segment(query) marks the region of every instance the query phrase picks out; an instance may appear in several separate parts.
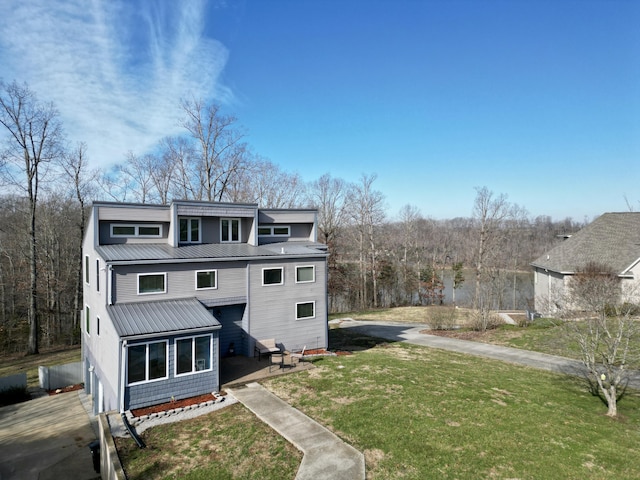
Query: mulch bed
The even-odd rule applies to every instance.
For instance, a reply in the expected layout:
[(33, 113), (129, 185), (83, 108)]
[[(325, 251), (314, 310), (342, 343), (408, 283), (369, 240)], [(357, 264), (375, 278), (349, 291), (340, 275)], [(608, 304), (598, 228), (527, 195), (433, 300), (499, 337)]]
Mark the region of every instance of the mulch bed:
[(339, 356), (344, 355), (351, 355), (352, 353), (353, 352), (345, 351), (338, 351), (332, 352), (328, 351), (325, 349), (309, 349), (304, 352), (305, 356), (312, 356), (316, 355), (317, 356), (334, 354)]
[(151, 414), (192, 405), (214, 400), (216, 397), (212, 394), (206, 394), (181, 400), (177, 400), (143, 408), (130, 410), (134, 417), (138, 417)]
[(51, 390), (47, 391), (48, 395), (50, 396), (57, 395), (57, 394), (70, 392), (80, 390), (84, 388), (84, 384), (75, 384), (77, 385), (73, 385), (53, 390)]

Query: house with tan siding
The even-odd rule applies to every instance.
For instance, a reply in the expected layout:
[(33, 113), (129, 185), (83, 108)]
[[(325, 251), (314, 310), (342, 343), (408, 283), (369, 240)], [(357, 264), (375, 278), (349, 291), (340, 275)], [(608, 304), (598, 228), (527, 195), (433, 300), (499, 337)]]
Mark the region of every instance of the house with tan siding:
[(326, 348), (328, 339), (327, 320), (327, 252), (325, 246), (317, 242), (317, 211), (308, 209), (259, 209), (258, 205), (174, 200), (170, 205), (156, 205), (104, 202), (93, 203), (83, 244), (84, 277), (82, 323), (82, 353), (86, 392), (92, 397), (95, 411), (127, 410), (219, 391), (220, 359), (229, 354), (252, 356), (256, 340), (274, 338), (281, 350), (297, 351), (305, 347)]
[(620, 281), (622, 300), (634, 303), (640, 302), (640, 212), (621, 212), (619, 213), (605, 213), (549, 251), (538, 258), (531, 264), (534, 270), (535, 307), (537, 311), (547, 315), (552, 315), (566, 307), (568, 302), (567, 287), (573, 276), (582, 271), (589, 265), (597, 265), (615, 273)]

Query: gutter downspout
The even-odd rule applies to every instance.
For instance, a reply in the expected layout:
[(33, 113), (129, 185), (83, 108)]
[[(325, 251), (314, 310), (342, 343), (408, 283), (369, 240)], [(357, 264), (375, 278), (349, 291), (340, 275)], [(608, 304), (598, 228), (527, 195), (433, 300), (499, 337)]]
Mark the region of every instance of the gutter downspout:
[(107, 274), (107, 297), (108, 305), (113, 305), (113, 300), (112, 296), (113, 288), (112, 284), (113, 280), (113, 268), (111, 264), (108, 265)]
[(124, 407), (125, 403), (126, 371), (126, 360), (127, 340), (123, 340), (121, 349), (120, 376), (120, 413), (124, 415), (125, 409)]

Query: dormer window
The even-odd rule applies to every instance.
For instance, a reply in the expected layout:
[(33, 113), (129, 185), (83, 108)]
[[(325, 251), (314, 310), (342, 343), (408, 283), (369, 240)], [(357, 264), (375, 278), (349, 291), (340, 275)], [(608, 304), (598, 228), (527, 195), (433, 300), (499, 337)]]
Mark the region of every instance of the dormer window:
[(185, 243), (200, 243), (200, 232), (201, 228), (200, 222), (200, 218), (183, 218), (185, 217), (179, 219), (180, 233), (179, 241)]
[(290, 237), (290, 226), (278, 226), (260, 225), (258, 229), (258, 236), (283, 237)]
[(158, 238), (162, 237), (162, 225), (158, 224), (111, 224), (111, 237), (133, 237), (154, 238)]
[(221, 242), (240, 242), (241, 234), (241, 224), (240, 219), (236, 218), (222, 218), (221, 221)]

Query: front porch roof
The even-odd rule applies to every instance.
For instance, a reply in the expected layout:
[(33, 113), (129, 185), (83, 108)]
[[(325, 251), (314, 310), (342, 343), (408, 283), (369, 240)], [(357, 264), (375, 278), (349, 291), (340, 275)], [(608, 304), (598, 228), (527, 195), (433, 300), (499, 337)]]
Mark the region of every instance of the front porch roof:
[(117, 333), (121, 337), (148, 336), (152, 335), (176, 333), (186, 333), (206, 329), (215, 330), (221, 328), (221, 324), (205, 307), (201, 302), (194, 298), (184, 299), (147, 302), (127, 303), (112, 305), (107, 308)]

